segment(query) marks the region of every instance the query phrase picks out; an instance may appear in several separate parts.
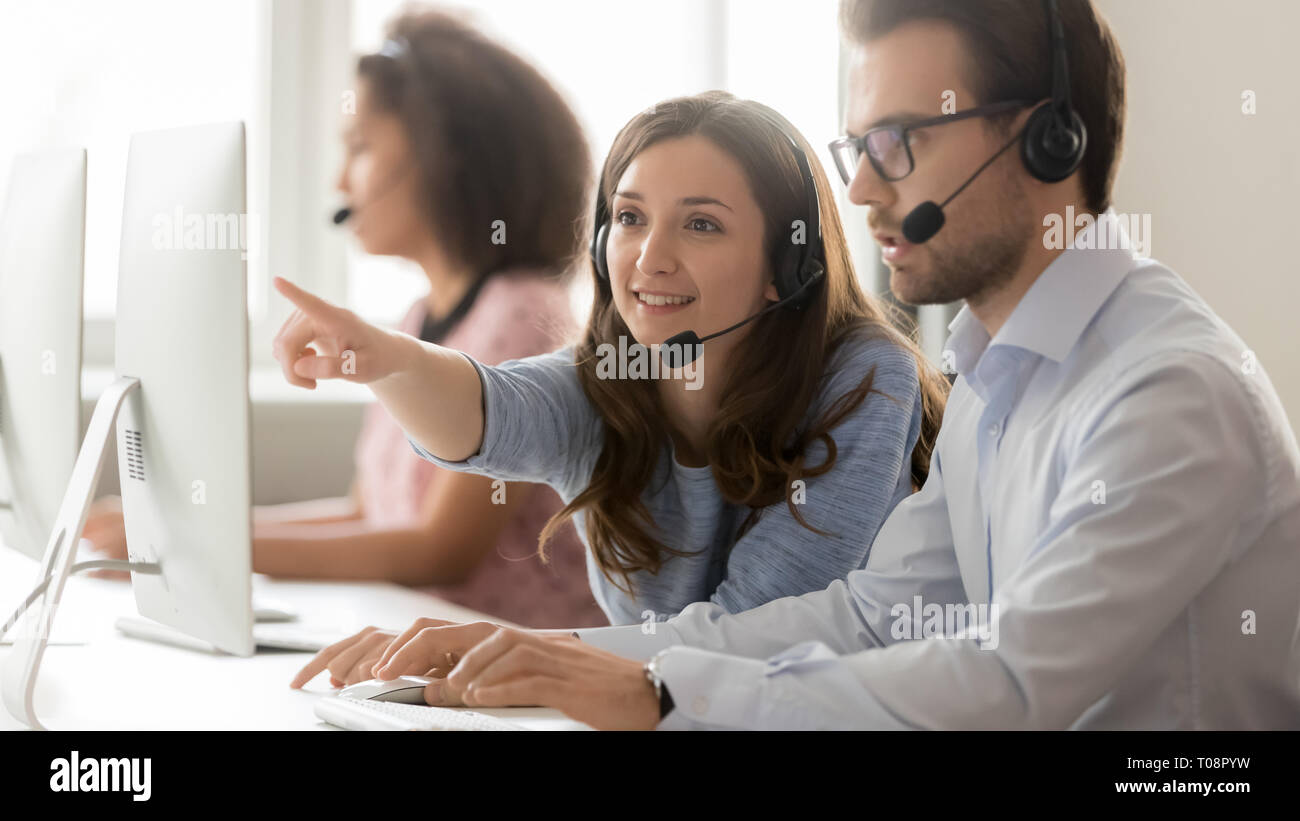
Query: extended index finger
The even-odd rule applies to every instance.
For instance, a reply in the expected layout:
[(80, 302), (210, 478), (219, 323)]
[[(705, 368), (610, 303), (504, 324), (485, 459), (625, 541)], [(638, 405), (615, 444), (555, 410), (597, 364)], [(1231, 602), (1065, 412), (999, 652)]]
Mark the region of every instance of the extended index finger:
[(273, 278), (273, 283), (278, 291), (306, 314), (318, 319), (331, 319), (337, 316), (340, 308), (295, 285), (282, 277), (277, 276)]

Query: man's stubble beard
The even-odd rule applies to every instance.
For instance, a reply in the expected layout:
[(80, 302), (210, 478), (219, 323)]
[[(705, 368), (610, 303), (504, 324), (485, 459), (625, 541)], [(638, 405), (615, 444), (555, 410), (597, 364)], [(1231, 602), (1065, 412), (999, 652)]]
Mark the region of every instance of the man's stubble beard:
[(978, 302), (1010, 281), (1023, 263), (1030, 243), (1036, 237), (1033, 216), (1026, 202), (1023, 186), (1008, 172), (1004, 172), (998, 189), (1004, 192), (1000, 207), (991, 210), (986, 204), (967, 201), (965, 209), (957, 214), (953, 222), (967, 227), (964, 236), (941, 232), (915, 251), (929, 255), (929, 271), (919, 280), (906, 263), (893, 273), (894, 278), (911, 275), (906, 287), (895, 288), (895, 295), (901, 300), (912, 305), (943, 304), (963, 300)]

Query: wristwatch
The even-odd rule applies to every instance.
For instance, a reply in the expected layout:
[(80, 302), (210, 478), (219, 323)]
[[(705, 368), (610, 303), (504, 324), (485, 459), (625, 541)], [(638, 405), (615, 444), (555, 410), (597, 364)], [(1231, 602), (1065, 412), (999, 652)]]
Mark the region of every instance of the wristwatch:
[(661, 722), (674, 708), (674, 703), (672, 697), (662, 679), (661, 672), (662, 658), (667, 650), (661, 650), (644, 665), (644, 669), (647, 680), (653, 685), (660, 707), (660, 718)]

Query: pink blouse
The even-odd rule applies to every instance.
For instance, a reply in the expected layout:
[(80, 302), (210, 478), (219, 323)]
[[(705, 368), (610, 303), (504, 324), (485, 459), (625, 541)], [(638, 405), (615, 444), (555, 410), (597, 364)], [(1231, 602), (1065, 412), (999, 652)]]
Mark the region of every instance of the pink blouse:
[[(547, 545), (549, 564), (543, 564), (537, 553), (538, 536), (548, 519), (563, 506), (559, 496), (548, 486), (540, 485), (504, 526), (497, 545), (464, 582), (420, 588), (443, 599), (528, 627), (547, 628), (597, 626), (609, 623), (594, 599), (588, 583), (584, 548), (570, 520)], [(526, 270), (494, 274), (483, 286), (473, 305), (440, 344), (463, 352), (488, 365), (553, 351), (564, 345), (575, 328), (565, 286)], [(452, 473), (419, 457), (408, 442), (404, 431), (378, 402), (367, 408), (355, 453), (360, 498), (365, 517), (377, 528), (409, 527), (416, 520), (430, 488)], [(398, 329), (418, 337), (427, 313), (427, 304), (422, 298), (411, 307)]]

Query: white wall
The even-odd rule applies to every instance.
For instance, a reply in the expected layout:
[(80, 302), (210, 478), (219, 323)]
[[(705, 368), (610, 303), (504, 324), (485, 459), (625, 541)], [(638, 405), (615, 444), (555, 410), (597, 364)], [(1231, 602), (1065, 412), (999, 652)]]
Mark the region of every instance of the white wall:
[[(1250, 346), (1276, 386), (1294, 429), (1300, 426), (1300, 274), (1295, 241), (1300, 235), (1294, 204), (1300, 184), (1300, 53), (1294, 40), (1300, 28), (1300, 4), (1291, 0), (1096, 0), (1109, 20), (1126, 58), (1129, 96), (1125, 147), (1114, 198), (1117, 212), (1151, 214), (1152, 256), (1175, 269)], [(1256, 114), (1244, 115), (1242, 93), (1255, 92)]]

